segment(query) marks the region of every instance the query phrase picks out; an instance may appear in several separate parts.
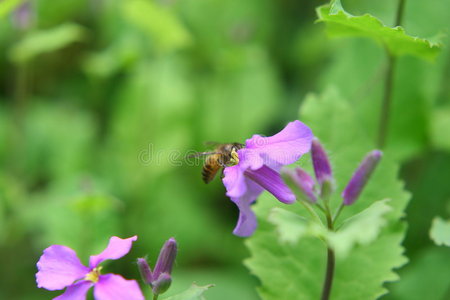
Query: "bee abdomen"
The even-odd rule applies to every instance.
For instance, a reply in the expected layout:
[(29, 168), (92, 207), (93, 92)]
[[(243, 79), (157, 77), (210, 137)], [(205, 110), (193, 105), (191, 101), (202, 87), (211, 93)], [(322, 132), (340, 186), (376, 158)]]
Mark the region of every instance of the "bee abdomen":
[(219, 166), (215, 164), (214, 165), (210, 164), (206, 164), (203, 166), (202, 173), (203, 182), (208, 183), (213, 180), (220, 166)]

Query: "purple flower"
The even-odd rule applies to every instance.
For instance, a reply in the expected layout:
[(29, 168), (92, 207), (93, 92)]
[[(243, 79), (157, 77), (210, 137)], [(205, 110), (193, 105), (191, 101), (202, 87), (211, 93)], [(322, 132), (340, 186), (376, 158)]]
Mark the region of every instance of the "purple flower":
[(343, 200), (344, 198), (343, 205), (351, 205), (356, 201), (364, 187), (368, 181), (371, 175), (375, 169), (382, 156), (382, 152), (378, 150), (374, 150), (369, 152), (354, 173), (351, 179), (342, 194)]
[(119, 275), (113, 274), (100, 274), (102, 267), (98, 265), (105, 260), (111, 259), (115, 260), (121, 258), (131, 250), (132, 242), (137, 240), (137, 235), (127, 239), (122, 239), (112, 236), (108, 245), (104, 251), (97, 255), (91, 256), (89, 262), (89, 267), (84, 266), (80, 261), (73, 249), (60, 245), (53, 245), (45, 249), (37, 264), (38, 270), (36, 277), (38, 287), (50, 290), (61, 290), (67, 287), (66, 291), (61, 295), (53, 299), (64, 300), (79, 300), (86, 299), (86, 295), (89, 289), (94, 286), (94, 296), (96, 300), (143, 300), (144, 298), (138, 284), (135, 280), (127, 280)]
[(152, 288), (153, 293), (157, 295), (164, 293), (170, 287), (172, 280), (170, 275), (172, 270), (173, 264), (176, 258), (177, 252), (177, 244), (175, 238), (170, 238), (163, 246), (158, 257), (153, 273), (145, 258), (138, 258), (137, 262), (141, 275), (141, 276), (145, 283), (149, 284)]
[(225, 168), (223, 182), (227, 191), (226, 195), (238, 206), (240, 212), (238, 223), (233, 232), (236, 235), (244, 237), (249, 236), (253, 233), (257, 225), (256, 218), (250, 207), (264, 189), (273, 194), (279, 201), (289, 204), (295, 202), (295, 196), (283, 181), (279, 173), (281, 167), (295, 162), (304, 154), (310, 150), (313, 135), (309, 127), (297, 120), (288, 124), (282, 131), (275, 135), (270, 137), (263, 137), (259, 135), (255, 135), (251, 138), (247, 140), (243, 149), (238, 150), (239, 164)]

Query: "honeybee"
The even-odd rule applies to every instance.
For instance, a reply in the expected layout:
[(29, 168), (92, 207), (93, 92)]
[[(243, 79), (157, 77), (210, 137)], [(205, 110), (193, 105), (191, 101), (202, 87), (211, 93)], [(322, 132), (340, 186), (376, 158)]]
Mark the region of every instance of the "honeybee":
[(204, 164), (202, 170), (202, 179), (206, 184), (212, 181), (215, 177), (217, 173), (221, 168), (229, 166), (237, 165), (239, 162), (239, 158), (237, 152), (238, 150), (243, 148), (245, 145), (238, 143), (227, 143), (223, 144), (215, 143), (214, 142), (215, 148), (212, 152), (204, 152), (196, 154), (191, 156), (207, 156)]

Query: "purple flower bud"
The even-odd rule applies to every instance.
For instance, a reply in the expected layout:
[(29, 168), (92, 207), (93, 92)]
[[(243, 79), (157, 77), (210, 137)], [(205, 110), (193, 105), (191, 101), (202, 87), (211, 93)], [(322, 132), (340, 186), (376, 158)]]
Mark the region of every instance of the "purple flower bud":
[(377, 165), (382, 156), (382, 152), (378, 150), (374, 150), (369, 152), (361, 163), (356, 170), (343, 192), (342, 196), (344, 200), (343, 205), (351, 205), (356, 201)]
[(326, 153), (323, 147), (317, 138), (313, 138), (312, 143), (311, 152), (312, 156), (312, 160), (316, 178), (320, 185), (322, 185), (324, 181), (329, 180), (327, 181), (333, 182), (332, 177), (333, 178), (330, 164)]
[(155, 295), (158, 295), (163, 293), (167, 291), (169, 288), (172, 282), (171, 276), (167, 273), (161, 273), (157, 280), (154, 281), (152, 290)]
[(151, 269), (147, 262), (145, 258), (138, 258), (137, 261), (138, 266), (141, 276), (142, 280), (147, 284), (152, 285), (153, 277)]
[(315, 183), (313, 178), (304, 170), (300, 168), (293, 169), (295, 170), (289, 169), (283, 169), (283, 174), (286, 174), (290, 180), (294, 183), (296, 187), (298, 187), (302, 197), (303, 198), (313, 203), (317, 202), (317, 198), (314, 192), (314, 187)]
[(155, 280), (159, 277), (161, 273), (164, 273), (171, 274), (172, 269), (177, 253), (177, 244), (175, 239), (174, 238), (170, 238), (163, 246), (161, 250), (154, 269), (153, 275), (152, 275), (154, 280)]
[(14, 13), (12, 18), (14, 24), (16, 28), (23, 30), (24, 30), (30, 27), (32, 20), (32, 10), (30, 2), (26, 1), (21, 5), (19, 7)]

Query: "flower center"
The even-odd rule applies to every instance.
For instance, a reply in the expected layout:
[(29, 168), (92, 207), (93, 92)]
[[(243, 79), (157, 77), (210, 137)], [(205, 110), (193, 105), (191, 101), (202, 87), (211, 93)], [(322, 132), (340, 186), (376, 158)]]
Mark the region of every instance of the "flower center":
[(235, 147), (233, 147), (233, 149), (231, 151), (231, 157), (229, 161), (229, 164), (232, 166), (239, 164), (239, 157)]
[(101, 276), (101, 271), (102, 267), (100, 266), (95, 268), (85, 276), (85, 280), (90, 281), (94, 283), (97, 283), (99, 279), (100, 274)]

